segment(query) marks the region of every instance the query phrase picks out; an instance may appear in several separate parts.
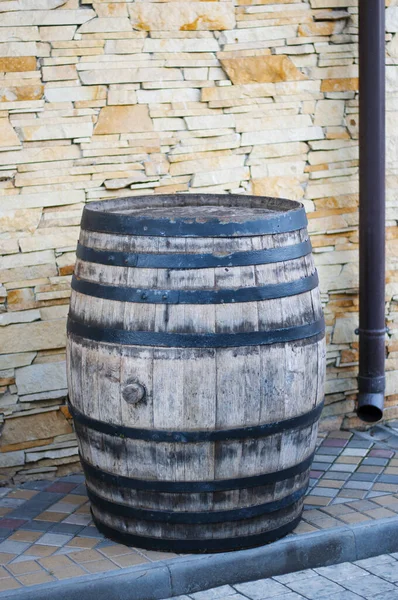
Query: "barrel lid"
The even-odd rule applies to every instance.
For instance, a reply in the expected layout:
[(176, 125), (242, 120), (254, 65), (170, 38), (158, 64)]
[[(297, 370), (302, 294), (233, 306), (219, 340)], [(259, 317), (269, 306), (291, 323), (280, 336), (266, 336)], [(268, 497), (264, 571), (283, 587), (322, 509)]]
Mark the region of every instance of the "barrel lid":
[(182, 194), (170, 196), (161, 195), (126, 198), (90, 203), (84, 207), (81, 225), (82, 229), (119, 235), (183, 237), (217, 237), (246, 236), (283, 233), (305, 228), (307, 223), (304, 207), (301, 203), (285, 199), (254, 196), (232, 195), (205, 195)]

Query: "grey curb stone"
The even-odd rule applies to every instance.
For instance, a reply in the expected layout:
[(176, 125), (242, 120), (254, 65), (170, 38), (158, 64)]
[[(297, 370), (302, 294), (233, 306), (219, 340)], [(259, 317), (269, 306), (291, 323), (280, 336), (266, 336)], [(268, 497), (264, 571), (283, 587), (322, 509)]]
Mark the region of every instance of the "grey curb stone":
[(152, 600), (160, 600), (227, 584), (234, 584), (298, 571), (368, 558), (382, 554), (398, 552), (398, 516), (365, 523), (285, 538), (277, 542), (257, 548), (242, 551), (207, 555), (197, 555), (157, 562), (151, 565), (139, 566), (113, 572), (46, 584), (0, 593), (0, 600), (47, 600), (52, 597), (61, 600)]

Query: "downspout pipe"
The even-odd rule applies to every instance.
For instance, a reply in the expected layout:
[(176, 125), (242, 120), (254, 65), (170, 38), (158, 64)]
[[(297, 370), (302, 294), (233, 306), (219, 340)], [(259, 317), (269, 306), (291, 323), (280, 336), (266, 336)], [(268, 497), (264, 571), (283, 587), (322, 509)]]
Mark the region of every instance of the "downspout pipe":
[(376, 422), (383, 417), (385, 382), (385, 338), (386, 334), (385, 321), (385, 0), (359, 0), (359, 165), (360, 187), (359, 216), (359, 366), (358, 387), (359, 391), (357, 413), (360, 419), (366, 422)]

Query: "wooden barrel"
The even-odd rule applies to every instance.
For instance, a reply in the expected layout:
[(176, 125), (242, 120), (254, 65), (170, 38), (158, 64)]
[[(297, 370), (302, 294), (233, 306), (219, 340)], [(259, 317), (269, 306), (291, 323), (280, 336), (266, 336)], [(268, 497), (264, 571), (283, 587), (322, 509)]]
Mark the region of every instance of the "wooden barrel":
[(84, 207), (68, 324), (68, 369), (70, 400), (94, 520), (99, 530), (112, 539), (139, 547), (178, 552), (216, 552), (265, 544), (290, 532), (299, 522), (315, 447), (318, 422), (322, 408), (325, 359), (324, 323), (303, 205), (288, 200), (243, 196), (178, 195), (130, 198), (92, 203)]

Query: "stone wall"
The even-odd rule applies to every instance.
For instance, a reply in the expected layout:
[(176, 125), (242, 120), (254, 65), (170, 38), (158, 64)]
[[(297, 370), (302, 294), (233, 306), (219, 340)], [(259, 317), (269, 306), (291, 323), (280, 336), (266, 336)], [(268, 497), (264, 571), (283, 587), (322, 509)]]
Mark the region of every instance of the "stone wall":
[[(65, 402), (65, 321), (81, 212), (85, 202), (118, 196), (182, 192), (228, 192), (284, 196), (302, 201), (307, 209), (327, 321), (328, 343), (328, 379), (323, 428), (355, 425), (354, 407), (358, 354), (354, 331), (357, 324), (358, 199), (357, 0), (239, 0), (199, 1), (0, 0), (0, 240), (1, 260), (0, 369), (2, 435), (0, 439), (0, 466), (3, 479), (32, 477), (66, 472), (77, 466), (77, 450)], [(387, 301), (389, 333), (386, 418), (398, 417), (398, 348), (396, 319), (398, 282), (398, 132), (398, 43), (398, 1), (390, 0), (387, 16), (388, 138), (387, 214), (388, 260)]]

